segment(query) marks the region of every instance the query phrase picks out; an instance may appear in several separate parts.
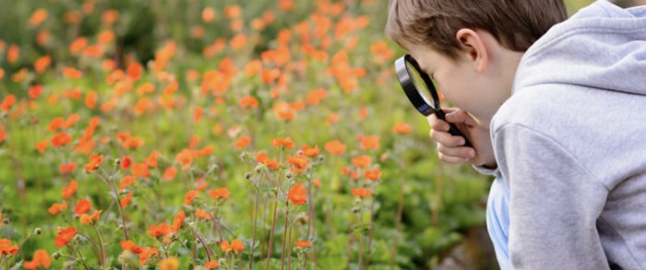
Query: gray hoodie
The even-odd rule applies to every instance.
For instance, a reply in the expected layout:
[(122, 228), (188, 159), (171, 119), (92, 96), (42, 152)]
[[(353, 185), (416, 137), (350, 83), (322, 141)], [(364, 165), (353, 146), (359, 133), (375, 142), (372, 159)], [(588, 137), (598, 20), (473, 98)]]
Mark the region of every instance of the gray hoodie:
[(645, 7), (622, 9), (605, 1), (598, 1), (577, 13), (568, 20), (553, 27), (524, 54), (516, 73), (512, 96), (502, 105), (491, 122), (491, 134), (499, 169), (510, 191), (510, 226), (508, 246), (513, 269), (646, 269), (646, 28)]

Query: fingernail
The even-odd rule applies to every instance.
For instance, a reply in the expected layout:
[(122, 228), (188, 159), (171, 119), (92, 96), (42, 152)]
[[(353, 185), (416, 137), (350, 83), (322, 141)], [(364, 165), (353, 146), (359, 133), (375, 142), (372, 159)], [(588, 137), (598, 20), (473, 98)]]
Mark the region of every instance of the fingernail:
[(475, 156), (475, 151), (471, 150), (468, 152), (469, 159), (470, 158), (474, 158)]
[(465, 144), (465, 140), (464, 139), (460, 139), (458, 142), (459, 147), (460, 146)]

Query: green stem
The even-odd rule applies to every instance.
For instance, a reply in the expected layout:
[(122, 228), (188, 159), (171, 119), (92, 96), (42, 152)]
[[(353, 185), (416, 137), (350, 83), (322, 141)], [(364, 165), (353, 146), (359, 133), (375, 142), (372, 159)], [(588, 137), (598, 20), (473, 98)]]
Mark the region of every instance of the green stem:
[(103, 269), (106, 269), (105, 260), (105, 253), (103, 247), (103, 240), (100, 233), (98, 228), (97, 228), (96, 224), (92, 223), (93, 226), (97, 235), (99, 243), (100, 256)]
[(270, 260), (272, 251), (272, 247), (274, 235), (277, 211), (277, 202), (278, 204), (277, 196), (277, 192), (275, 192), (274, 195), (274, 211), (273, 216), (271, 229), (269, 238), (268, 252), (267, 257), (265, 270), (269, 270)]
[(71, 245), (69, 244), (66, 245), (69, 247), (80, 256), (77, 258), (80, 259), (83, 265), (86, 270), (90, 270), (89, 269), (85, 261), (85, 259), (81, 253)]

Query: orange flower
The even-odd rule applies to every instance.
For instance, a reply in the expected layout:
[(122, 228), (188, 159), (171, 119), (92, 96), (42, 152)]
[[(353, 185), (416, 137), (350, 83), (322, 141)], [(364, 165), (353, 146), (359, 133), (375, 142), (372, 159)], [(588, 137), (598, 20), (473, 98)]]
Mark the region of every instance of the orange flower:
[(142, 67), (138, 62), (134, 62), (128, 65), (126, 72), (129, 78), (130, 78), (135, 81), (139, 79), (141, 76), (143, 68)]
[(370, 157), (365, 155), (360, 155), (362, 156), (357, 156), (352, 159), (352, 164), (359, 168), (364, 168), (370, 165), (371, 161), (371, 159)]
[(104, 11), (102, 15), (102, 23), (105, 25), (110, 25), (116, 22), (119, 18), (119, 13), (118, 11), (113, 9), (109, 9), (109, 10)]
[(88, 225), (92, 223), (96, 223), (97, 222), (102, 211), (100, 209), (99, 211), (95, 210), (92, 215), (82, 214), (80, 218), (80, 222), (83, 224)]
[(42, 73), (51, 63), (51, 58), (48, 54), (37, 59), (35, 63), (34, 64), (34, 68), (37, 73)]
[(150, 226), (148, 233), (151, 236), (156, 237), (160, 237), (168, 235), (170, 232), (171, 234), (171, 228), (168, 224), (164, 223), (161, 223), (159, 226), (153, 225)]
[(238, 149), (240, 149), (244, 148), (248, 145), (249, 145), (251, 141), (251, 137), (246, 135), (241, 137), (234, 143), (234, 147)]
[(90, 201), (86, 199), (81, 199), (77, 204), (74, 209), (74, 211), (77, 215), (81, 215), (86, 213), (89, 212), (92, 206)]
[(193, 201), (198, 195), (197, 191), (193, 190), (189, 190), (185, 195), (184, 201), (184, 205), (191, 205)]
[(185, 170), (189, 168), (190, 167), (193, 160), (193, 156), (192, 151), (188, 149), (185, 149), (176, 155), (176, 161), (182, 165), (182, 170)]
[(219, 265), (217, 260), (211, 260), (213, 261), (209, 261), (205, 263), (204, 268), (209, 269), (217, 269)]
[(18, 60), (19, 56), (20, 50), (18, 46), (14, 44), (11, 44), (8, 49), (7, 52), (7, 61), (10, 63), (14, 63)]
[(360, 139), (360, 148), (363, 149), (373, 149), (375, 150), (379, 148), (379, 137), (377, 136), (361, 136)]
[(179, 267), (180, 262), (179, 261), (176, 257), (168, 257), (159, 262), (159, 266), (160, 270), (177, 270)]
[(318, 105), (322, 99), (323, 99), (327, 96), (327, 92), (323, 88), (319, 88), (309, 92), (306, 99), (306, 103), (308, 103), (310, 105)]
[(375, 181), (379, 180), (381, 176), (381, 172), (380, 169), (376, 168), (374, 169), (370, 169), (365, 171), (365, 175), (364, 173), (365, 178), (370, 180)]
[(177, 169), (174, 167), (169, 167), (164, 171), (162, 179), (168, 181), (170, 181), (174, 179), (177, 174)]
[(60, 248), (61, 247), (65, 246), (76, 234), (76, 229), (72, 227), (67, 228), (59, 231), (59, 232), (55, 239), (55, 246)]
[(93, 109), (96, 108), (97, 102), (97, 93), (93, 91), (91, 91), (87, 93), (85, 99), (85, 104), (89, 109)]
[(241, 15), (242, 11), (241, 7), (236, 5), (232, 5), (234, 6), (226, 6), (223, 12), (226, 17), (231, 19), (236, 18), (237, 18)]
[(120, 182), (120, 190), (122, 190), (126, 188), (126, 187), (131, 185), (135, 183), (134, 182), (135, 178), (131, 175), (127, 175), (123, 177)]
[(287, 137), (284, 139), (279, 138), (273, 139), (272, 139), (271, 143), (276, 147), (284, 147), (290, 149), (294, 148), (295, 147), (295, 143), (292, 141), (291, 137)]
[(278, 2), (280, 9), (281, 9), (285, 11), (289, 11), (293, 9), (294, 7), (294, 2), (291, 0), (279, 0), (279, 4)]
[(289, 190), (288, 195), (288, 197), (291, 202), (296, 205), (301, 205), (305, 204), (308, 198), (307, 190), (305, 189), (301, 183), (297, 183), (293, 185), (293, 187)]
[(125, 197), (121, 199), (120, 206), (123, 208), (127, 206), (132, 198), (133, 192), (129, 192), (128, 194), (124, 196)]
[(5, 97), (0, 105), (0, 111), (8, 111), (13, 105), (16, 101), (16, 97), (15, 96), (10, 94), (10, 95), (5, 96)]
[(136, 149), (142, 146), (144, 143), (143, 139), (142, 139), (139, 137), (129, 137), (128, 139), (124, 140), (123, 144), (122, 142), (122, 147), (126, 149)]
[(241, 252), (244, 250), (244, 244), (241, 240), (237, 239), (234, 239), (231, 244), (226, 240), (222, 242), (221, 243), (221, 249), (226, 253), (230, 251)]
[(125, 156), (121, 159), (120, 163), (120, 167), (125, 170), (129, 168), (132, 163), (132, 161), (130, 157), (129, 156)]
[(171, 226), (171, 230), (175, 233), (177, 234), (179, 230), (182, 226), (184, 222), (185, 217), (185, 212), (181, 210), (178, 213), (174, 218), (173, 222)]
[(300, 248), (306, 248), (310, 247), (311, 243), (310, 241), (298, 240), (300, 241), (295, 240), (295, 245), (299, 247)]
[(45, 9), (41, 8), (40, 8), (33, 12), (29, 20), (32, 27), (38, 26), (39, 25), (47, 19), (48, 15), (47, 11)]
[(68, 199), (66, 198), (70, 198), (76, 192), (78, 188), (78, 184), (76, 181), (72, 180), (67, 187), (64, 187), (62, 193), (62, 197)]
[(198, 209), (195, 214), (199, 219), (207, 220), (211, 219), (212, 213), (208, 213), (203, 209)]
[[(37, 149), (40, 154), (45, 153), (45, 149), (46, 150), (49, 143), (47, 140), (44, 140), (36, 144), (36, 151)], [(0, 141), (1, 143), (4, 139), (4, 135), (3, 137), (4, 131), (4, 127), (0, 126)]]
[(157, 248), (155, 248), (143, 247), (142, 249), (141, 247), (140, 258), (140, 264), (145, 265), (147, 264), (147, 260), (152, 256), (157, 257), (159, 256), (159, 252)]
[(57, 203), (53, 203), (51, 207), (48, 210), (49, 213), (53, 215), (57, 215), (60, 211), (67, 209), (67, 205), (65, 201), (64, 200), (61, 204)]
[(231, 39), (230, 44), (231, 47), (235, 50), (237, 50), (243, 48), (247, 42), (247, 38), (244, 34), (240, 33), (239, 33)]
[(136, 254), (138, 254), (142, 252), (142, 248), (136, 246), (134, 242), (130, 240), (126, 240), (128, 241), (120, 241), (120, 246), (121, 246), (123, 250), (129, 250)]
[(65, 132), (61, 132), (56, 134), (52, 137), (52, 138), (51, 142), (53, 147), (59, 147), (64, 146), (70, 143), (72, 138), (71, 135)]
[(206, 7), (204, 10), (203, 8), (202, 17), (203, 22), (208, 23), (212, 22), (213, 21), (215, 17), (215, 13), (214, 9), (210, 7)]
[[(6, 138), (6, 133), (5, 129), (3, 125), (0, 125), (0, 143), (4, 141)], [(44, 148), (43, 151), (39, 151), (42, 153), (44, 152)], [(38, 148), (38, 145), (37, 146)]]
[(326, 151), (334, 155), (340, 155), (344, 153), (346, 149), (346, 145), (342, 144), (340, 141), (336, 140), (335, 141), (327, 142), (324, 147)]
[(404, 122), (400, 121), (396, 123), (392, 129), (392, 132), (400, 134), (406, 134), (412, 131), (412, 126)]
[(102, 164), (103, 160), (103, 155), (99, 155), (96, 153), (94, 153), (90, 156), (88, 164), (87, 163), (84, 167), (85, 171), (90, 172), (95, 170)]
[(288, 155), (286, 158), (288, 163), (294, 166), (295, 169), (297, 174), (299, 173), (308, 166), (308, 159), (306, 156), (302, 155), (296, 155), (292, 156)]
[(157, 151), (152, 151), (148, 157), (146, 158), (144, 163), (149, 167), (154, 167), (154, 168), (158, 166), (157, 161), (157, 157), (159, 156), (159, 152)]
[(310, 157), (316, 157), (320, 154), (319, 153), (320, 150), (318, 146), (315, 146), (315, 148), (311, 148), (310, 146), (306, 145), (302, 147), (301, 147), (300, 151), (301, 150), (305, 156)]
[(353, 188), (351, 191), (354, 197), (367, 197), (371, 196), (372, 193), (370, 189), (364, 188)]
[(75, 54), (83, 50), (88, 44), (88, 39), (84, 37), (80, 37), (76, 39), (70, 44), (69, 49), (72, 54)]
[(134, 163), (133, 166), (132, 171), (132, 175), (136, 178), (148, 178), (150, 175), (150, 170), (149, 170), (147, 165), (143, 163)]
[(257, 108), (259, 105), (259, 101), (258, 103), (257, 99), (252, 96), (244, 96), (239, 100), (239, 104), (241, 108), (245, 108), (248, 107), (253, 108)]
[(224, 199), (228, 199), (230, 194), (231, 194), (229, 190), (225, 187), (222, 187), (215, 190), (211, 190), (210, 193), (210, 197), (213, 199), (223, 198)]
[(11, 246), (11, 241), (7, 239), (0, 239), (0, 257), (2, 257), (5, 255), (15, 255), (18, 251), (19, 250), (17, 246)]
[(30, 98), (35, 99), (39, 97), (42, 94), (43, 90), (43, 86), (41, 85), (33, 85), (29, 90), (28, 95)]
[(260, 72), (262, 68), (262, 63), (260, 60), (256, 59), (247, 63), (244, 68), (244, 73), (246, 77), (251, 77), (256, 74)]
[(41, 249), (34, 251), (34, 255), (31, 261), (25, 261), (23, 265), (24, 269), (39, 269), (39, 266), (42, 266), (44, 268), (49, 268), (51, 264), (51, 259), (46, 250)]
[(270, 159), (265, 152), (261, 152), (257, 154), (255, 158), (257, 162), (261, 164), (265, 164), (268, 168), (275, 169), (279, 169), (280, 165), (276, 160), (277, 159)]

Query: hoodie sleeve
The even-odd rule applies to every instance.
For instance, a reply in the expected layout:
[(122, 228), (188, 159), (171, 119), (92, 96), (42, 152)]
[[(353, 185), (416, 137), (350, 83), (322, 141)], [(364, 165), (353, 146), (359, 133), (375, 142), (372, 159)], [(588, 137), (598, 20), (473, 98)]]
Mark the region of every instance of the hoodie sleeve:
[(551, 138), (539, 132), (517, 124), (509, 124), (501, 127), (494, 134), (494, 142), (497, 146), (496, 151), (500, 150), (498, 164), (510, 191), (510, 217), (509, 246), (510, 258), (513, 269), (610, 269), (597, 232), (596, 222), (605, 204), (608, 190), (592, 175), (567, 151)]

